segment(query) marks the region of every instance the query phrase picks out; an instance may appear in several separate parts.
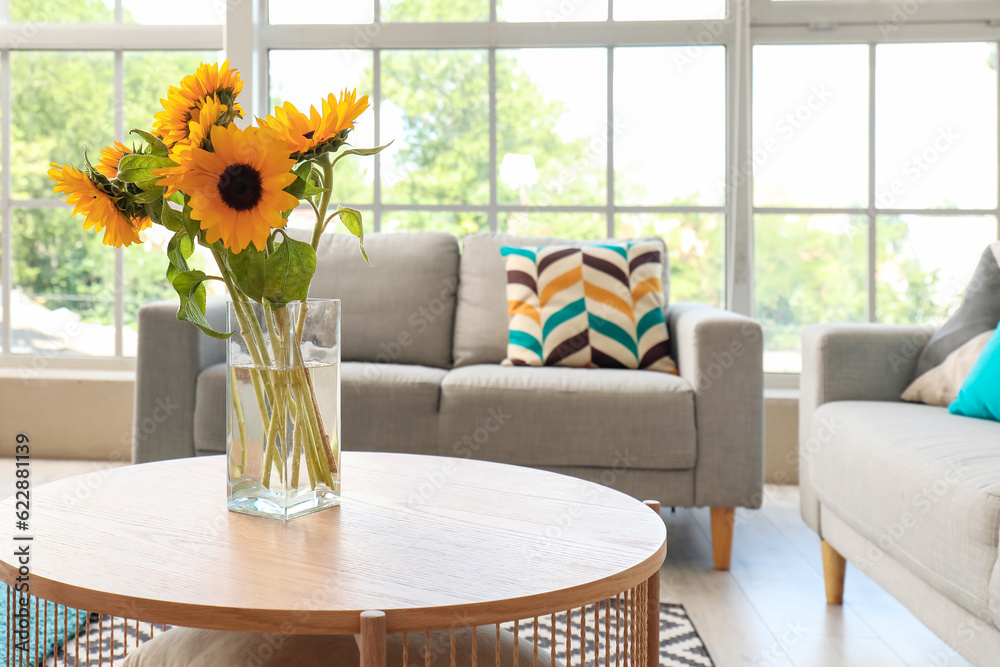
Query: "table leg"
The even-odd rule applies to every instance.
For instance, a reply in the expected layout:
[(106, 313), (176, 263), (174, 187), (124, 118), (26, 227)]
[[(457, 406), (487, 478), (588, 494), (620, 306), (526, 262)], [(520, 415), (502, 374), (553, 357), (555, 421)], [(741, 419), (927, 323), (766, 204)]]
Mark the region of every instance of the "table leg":
[(366, 611), (361, 614), (360, 652), (361, 656), (360, 667), (386, 667), (386, 619), (383, 611)]
[[(647, 649), (648, 653), (647, 662), (647, 667), (659, 667), (659, 618), (660, 596), (660, 573), (658, 569), (647, 581)], [(648, 500), (644, 503), (660, 516), (660, 502)]]

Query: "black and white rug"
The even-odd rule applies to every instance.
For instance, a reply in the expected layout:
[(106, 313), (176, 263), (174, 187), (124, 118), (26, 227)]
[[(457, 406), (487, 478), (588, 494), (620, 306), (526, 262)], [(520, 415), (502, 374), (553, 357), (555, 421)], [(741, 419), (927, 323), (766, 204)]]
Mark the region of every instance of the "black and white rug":
[[(66, 648), (65, 655), (49, 656), (46, 665), (64, 667), (108, 667), (113, 664), (121, 665), (127, 651), (168, 629), (160, 625), (152, 626), (148, 623), (125, 622), (122, 618), (98, 617), (93, 615), (86, 632), (81, 632), (78, 641), (70, 640)], [(660, 667), (715, 667), (703, 642), (682, 605), (662, 603), (660, 607)], [(556, 659), (566, 664), (566, 616), (564, 612), (555, 616)], [(580, 638), (581, 628), (579, 610), (575, 610), (570, 620), (572, 654), (570, 664), (580, 665)], [(591, 632), (586, 632), (585, 667), (605, 667), (604, 646), (595, 654), (594, 638)], [(553, 637), (551, 617), (540, 617), (538, 629), (539, 651), (549, 652)], [(518, 623), (518, 635), (528, 640), (534, 637), (534, 621), (530, 619)], [(592, 627), (594, 606), (586, 608), (588, 628)], [(613, 621), (610, 628), (611, 636), (615, 637), (615, 627)], [(501, 625), (513, 632), (513, 623)], [(603, 620), (603, 608), (597, 612)], [(616, 664), (612, 653), (611, 663)]]

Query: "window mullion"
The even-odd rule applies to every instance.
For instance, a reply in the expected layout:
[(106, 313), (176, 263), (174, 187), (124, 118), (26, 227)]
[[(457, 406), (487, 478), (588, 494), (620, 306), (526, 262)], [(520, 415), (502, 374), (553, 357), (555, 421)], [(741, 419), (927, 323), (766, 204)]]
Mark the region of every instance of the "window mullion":
[(615, 200), (614, 191), (615, 187), (614, 160), (614, 100), (614, 48), (609, 46), (607, 56), (607, 115), (606, 156), (607, 170), (606, 183), (607, 195), (606, 199), (607, 205), (607, 238), (615, 238), (615, 213), (614, 208)]
[(739, 0), (730, 0), (729, 9), (735, 29), (733, 40), (726, 43), (727, 99), (727, 157), (725, 190), (727, 243), (726, 262), (726, 302), (730, 310), (740, 314), (752, 316), (754, 312), (754, 278), (753, 209), (751, 160), (751, 104), (752, 42), (750, 38), (748, 8)]
[[(489, 185), (490, 189), (489, 200), (488, 225), (490, 231), (494, 232), (498, 231), (498, 192), (497, 173), (498, 169), (497, 162), (498, 143), (497, 130), (497, 98), (496, 49), (491, 47), (488, 51), (488, 65), (489, 71), (488, 75), (489, 135)], [(495, 11), (495, 2), (492, 7)]]
[(877, 257), (877, 222), (876, 199), (876, 118), (877, 111), (876, 104), (876, 57), (877, 49), (875, 44), (869, 44), (869, 51), (868, 130), (868, 208), (867, 215), (868, 229), (867, 280), (867, 318), (870, 323), (876, 321), (877, 315), (877, 288), (876, 279)]
[[(381, 111), (382, 103), (381, 70), (381, 49), (373, 49), (373, 86), (372, 95), (374, 110), (374, 146), (381, 146)], [(382, 153), (377, 153), (374, 157), (373, 204), (373, 230), (377, 232), (381, 230), (382, 206)]]
[(12, 181), (11, 172), (11, 155), (10, 146), (11, 142), (10, 83), (10, 51), (6, 50), (0, 52), (0, 108), (3, 112), (0, 133), (0, 164), (2, 164), (2, 194), (0, 194), (0, 215), (2, 215), (2, 231), (0, 231), (0, 244), (2, 251), (0, 258), (0, 295), (3, 304), (2, 325), (0, 329), (0, 348), (4, 354), (11, 354), (11, 309), (12, 283), (11, 192)]
[[(123, 342), (125, 273), (124, 268), (124, 248), (118, 247), (115, 253), (114, 280), (114, 311), (115, 333), (115, 357), (124, 357)], [(114, 52), (114, 112), (115, 134), (121, 141), (125, 141), (124, 114), (124, 80), (123, 53), (120, 49)], [(116, 16), (120, 21), (121, 13), (121, 0), (116, 0)]]

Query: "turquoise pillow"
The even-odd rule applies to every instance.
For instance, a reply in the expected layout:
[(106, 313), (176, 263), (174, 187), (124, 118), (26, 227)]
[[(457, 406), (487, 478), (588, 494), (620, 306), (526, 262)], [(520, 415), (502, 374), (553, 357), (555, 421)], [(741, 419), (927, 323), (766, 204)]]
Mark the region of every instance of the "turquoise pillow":
[(962, 386), (955, 401), (949, 405), (949, 413), (976, 418), (1000, 421), (1000, 327), (998, 327), (983, 350)]

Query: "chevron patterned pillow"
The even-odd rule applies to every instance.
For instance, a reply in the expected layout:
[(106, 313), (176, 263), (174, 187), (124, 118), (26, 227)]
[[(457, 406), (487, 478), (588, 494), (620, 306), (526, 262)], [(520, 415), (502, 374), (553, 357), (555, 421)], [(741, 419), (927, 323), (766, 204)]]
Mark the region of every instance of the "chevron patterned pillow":
[(532, 248), (504, 246), (500, 250), (506, 261), (510, 344), (503, 365), (593, 367), (653, 370), (677, 374), (676, 366), (669, 356), (668, 336), (663, 312), (662, 251), (657, 245), (644, 243), (606, 243), (582, 247), (554, 246)]

